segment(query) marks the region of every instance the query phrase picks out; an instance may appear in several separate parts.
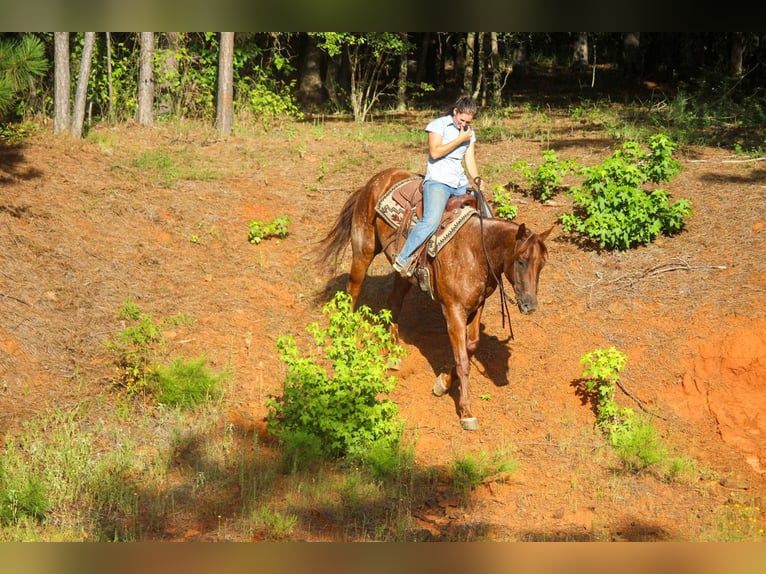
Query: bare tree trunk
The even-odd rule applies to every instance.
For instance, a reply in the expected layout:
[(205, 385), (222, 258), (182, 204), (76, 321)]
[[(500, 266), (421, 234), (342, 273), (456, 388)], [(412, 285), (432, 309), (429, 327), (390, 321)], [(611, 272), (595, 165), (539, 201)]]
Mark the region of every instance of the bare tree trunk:
[(154, 38), (154, 32), (140, 32), (140, 56), (138, 98), (137, 120), (140, 125), (151, 125), (153, 121), (154, 87), (153, 68)]
[(741, 77), (743, 73), (743, 63), (745, 48), (744, 33), (740, 32), (732, 32), (730, 38), (731, 43), (730, 54), (730, 72), (733, 77)]
[(500, 106), (502, 103), (502, 89), (504, 84), (501, 80), (500, 59), (498, 39), (497, 32), (490, 32), (491, 56), (491, 75), (489, 79), (492, 87), (492, 94), (491, 101), (493, 106)]
[(468, 32), (466, 40), (465, 61), (463, 84), (463, 91), (467, 94), (471, 94), (473, 91), (474, 60), (475, 56), (475, 32)]
[(405, 111), (407, 107), (406, 95), (407, 89), (408, 57), (407, 50), (409, 44), (406, 32), (401, 32), (402, 40), (403, 44), (400, 56), (400, 63), (397, 90), (397, 105), (396, 107), (397, 111)]
[(323, 53), (316, 44), (315, 38), (309, 35), (306, 41), (306, 47), (304, 59), (301, 69), (297, 98), (303, 104), (320, 104), (324, 99), (322, 78), (321, 73), (321, 65)]
[(54, 50), (55, 72), (54, 101), (54, 133), (58, 134), (69, 130), (71, 121), (70, 112), (70, 96), (71, 84), (70, 69), (69, 32), (54, 32)]
[(481, 106), (486, 105), (486, 95), (487, 91), (486, 87), (485, 74), (486, 61), (485, 52), (485, 32), (479, 32), (476, 39), (476, 43), (478, 46), (478, 56), (477, 60), (478, 64), (477, 69), (475, 86), (472, 94), (472, 98), (478, 101)]
[(429, 49), (431, 41), (431, 32), (424, 32), (421, 44), (415, 79), (415, 84), (419, 86), (423, 80), (427, 65), (427, 58), (429, 54)]
[(107, 69), (108, 104), (108, 119), (110, 123), (114, 123), (115, 118), (114, 109), (114, 100), (112, 76), (112, 65), (111, 42), (111, 37), (110, 32), (106, 32)]
[(223, 137), (227, 137), (231, 134), (233, 119), (233, 64), (234, 42), (234, 32), (221, 32), (220, 36), (219, 59), (217, 109), (216, 124), (220, 134)]
[(640, 47), (640, 32), (628, 32), (623, 35), (623, 64), (625, 74), (629, 76), (639, 76), (642, 71)]
[(575, 36), (573, 44), (573, 64), (575, 68), (587, 69), (589, 61), (588, 46), (588, 32), (577, 32)]
[(88, 83), (91, 66), (92, 55), (95, 39), (95, 32), (84, 32), (84, 42), (74, 106), (71, 128), (71, 134), (77, 138), (82, 138)]
[(182, 32), (165, 32), (158, 40), (158, 50), (162, 45), (161, 56), (158, 60), (158, 72), (155, 76), (155, 90), (156, 112), (160, 115), (170, 115), (175, 114), (179, 111), (182, 98), (179, 88), (179, 62), (178, 55), (184, 37)]

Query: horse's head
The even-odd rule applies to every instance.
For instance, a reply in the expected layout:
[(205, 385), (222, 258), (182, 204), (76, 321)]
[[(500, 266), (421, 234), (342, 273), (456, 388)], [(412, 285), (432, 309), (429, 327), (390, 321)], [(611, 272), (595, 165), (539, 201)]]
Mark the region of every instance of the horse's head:
[(537, 299), (538, 281), (540, 273), (547, 260), (547, 249), (544, 242), (553, 229), (553, 226), (543, 233), (537, 234), (532, 232), (522, 223), (517, 231), (513, 254), (512, 269), (505, 272), (511, 282), (515, 293), (518, 307), (521, 312), (526, 314), (535, 311), (538, 305)]

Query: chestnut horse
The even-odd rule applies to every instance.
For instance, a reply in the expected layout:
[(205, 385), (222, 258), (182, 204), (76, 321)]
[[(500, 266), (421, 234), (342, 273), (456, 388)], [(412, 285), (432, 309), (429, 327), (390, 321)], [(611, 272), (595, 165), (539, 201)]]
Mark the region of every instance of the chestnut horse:
[[(533, 312), (538, 306), (537, 295), (539, 274), (547, 259), (547, 249), (544, 242), (554, 227), (540, 234), (532, 233), (525, 225), (494, 218), (482, 219), (477, 214), (468, 219), (449, 242), (444, 245), (435, 257), (427, 262), (434, 299), (440, 303), (446, 322), (455, 365), (449, 375), (439, 375), (432, 391), (437, 396), (445, 395), (456, 378), (459, 385), (458, 409), (462, 429), (478, 430), (478, 423), (471, 411), (469, 391), (469, 364), (479, 345), (481, 316), (486, 301), (499, 285), (502, 296), (502, 275), (506, 277), (513, 287), (519, 310), (525, 314)], [(383, 252), (391, 263), (405, 240), (376, 212), (376, 204), (383, 194), (398, 182), (418, 175), (402, 169), (390, 168), (376, 174), (363, 186), (349, 196), (332, 228), (321, 242), (324, 247), (322, 260), (338, 259), (350, 240), (352, 248), (352, 263), (347, 288), (355, 307), (369, 266), (376, 255)], [(395, 272), (393, 288), (387, 300), (392, 319), (391, 332), (398, 340), (398, 322), (404, 298), (412, 285), (417, 283), (416, 277), (406, 278)]]

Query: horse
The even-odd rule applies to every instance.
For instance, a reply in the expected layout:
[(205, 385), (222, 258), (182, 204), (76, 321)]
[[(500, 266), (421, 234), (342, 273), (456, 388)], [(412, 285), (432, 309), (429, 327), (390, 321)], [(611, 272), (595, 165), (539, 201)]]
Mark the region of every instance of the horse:
[[(469, 389), (469, 368), (471, 359), (479, 346), (481, 317), (487, 299), (500, 285), (501, 307), (504, 311), (505, 295), (502, 282), (503, 274), (512, 286), (519, 311), (523, 314), (533, 313), (538, 307), (537, 291), (540, 273), (548, 259), (545, 241), (554, 226), (542, 233), (534, 233), (525, 225), (497, 218), (483, 218), (477, 213), (469, 218), (426, 265), (433, 299), (439, 302), (444, 317), (455, 364), (450, 373), (437, 375), (432, 392), (437, 396), (444, 396), (456, 380), (459, 385), (458, 412), (463, 430), (478, 430), (479, 424), (471, 409)], [(376, 211), (376, 204), (385, 193), (402, 180), (422, 176), (400, 168), (389, 168), (377, 173), (347, 198), (333, 226), (319, 243), (323, 248), (319, 260), (337, 262), (350, 241), (352, 249), (352, 262), (346, 289), (351, 298), (352, 308), (356, 308), (362, 285), (371, 262), (382, 251), (391, 263), (403, 244), (404, 237)], [(409, 290), (418, 280), (414, 275), (408, 278), (395, 272), (393, 287), (385, 304), (391, 314), (390, 332), (398, 342), (399, 336), (398, 323), (404, 299)]]

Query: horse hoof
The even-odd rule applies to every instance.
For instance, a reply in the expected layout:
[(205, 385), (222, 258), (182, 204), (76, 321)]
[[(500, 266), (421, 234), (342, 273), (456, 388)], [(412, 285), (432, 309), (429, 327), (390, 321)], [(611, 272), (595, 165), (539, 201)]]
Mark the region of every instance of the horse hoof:
[(479, 430), (479, 426), (478, 421), (476, 417), (470, 417), (468, 418), (461, 418), (460, 422), (462, 429), (469, 431)]
[(448, 389), (443, 382), (442, 376), (441, 373), (436, 379), (432, 391), (435, 396), (440, 397), (444, 395), (448, 390)]

